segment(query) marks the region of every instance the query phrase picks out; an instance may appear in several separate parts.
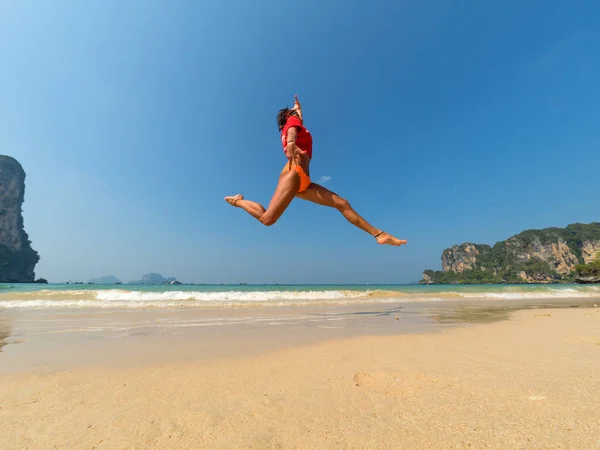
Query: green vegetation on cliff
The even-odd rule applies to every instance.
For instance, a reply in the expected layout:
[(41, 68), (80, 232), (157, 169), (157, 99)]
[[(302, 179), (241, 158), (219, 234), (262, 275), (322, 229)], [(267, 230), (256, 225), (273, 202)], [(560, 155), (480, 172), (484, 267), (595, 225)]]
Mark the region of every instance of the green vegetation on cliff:
[(542, 281), (550, 278), (559, 282), (560, 277), (557, 276), (548, 263), (538, 258), (533, 258), (521, 264), (517, 264), (503, 268), (497, 264), (492, 264), (492, 260), (488, 260), (489, 265), (487, 269), (483, 264), (480, 268), (469, 269), (459, 273), (452, 271), (438, 271), (428, 270), (424, 271), (424, 279), (421, 283), (428, 282), (434, 284), (492, 284), (515, 283), (522, 283), (526, 280), (518, 274), (525, 273), (533, 280)]
[(424, 270), (422, 283), (440, 284), (529, 283), (561, 283), (588, 280), (593, 276), (599, 276), (594, 270), (596, 263), (584, 264), (596, 255), (600, 256), (600, 221), (589, 224), (573, 224), (563, 228), (549, 228), (538, 230), (526, 230), (504, 241), (497, 242), (494, 246), (467, 243), (444, 250), (442, 257), (442, 271)]
[(591, 262), (587, 264), (581, 264), (576, 266), (575, 270), (576, 276), (574, 280), (580, 283), (600, 283), (600, 255), (596, 260)]
[(576, 267), (576, 271), (578, 275), (585, 276), (600, 276), (600, 258), (588, 264), (581, 264)]

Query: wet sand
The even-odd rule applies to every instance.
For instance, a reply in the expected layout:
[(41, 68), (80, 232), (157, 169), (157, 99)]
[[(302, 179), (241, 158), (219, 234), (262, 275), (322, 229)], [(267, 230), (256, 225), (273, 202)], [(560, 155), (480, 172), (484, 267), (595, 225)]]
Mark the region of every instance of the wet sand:
[[(121, 324), (143, 326), (128, 331), (127, 340), (117, 336), (129, 327), (98, 328), (101, 323), (116, 323), (111, 314), (79, 312), (67, 319), (59, 312), (38, 313), (39, 326), (34, 318), (13, 313), (0, 317), (0, 365), (3, 373), (0, 377), (0, 449), (34, 448), (344, 448), (600, 448), (600, 382), (600, 308), (569, 301), (534, 308), (530, 305), (432, 305), (319, 311), (308, 309), (285, 321), (287, 311), (264, 312), (263, 321), (240, 321), (258, 315), (256, 311), (217, 312), (197, 318), (189, 312), (136, 312), (131, 316), (118, 316)], [(238, 321), (234, 326), (160, 327), (158, 321), (182, 324), (182, 313), (191, 325), (214, 319)], [(52, 319), (55, 327), (75, 326), (89, 331), (43, 334)]]
[(526, 308), (573, 307), (593, 307), (600, 299), (511, 300), (506, 301), (468, 300), (456, 301), (420, 302), (380, 304), (290, 306), (276, 307), (210, 308), (62, 308), (0, 309), (0, 375), (28, 371), (42, 373), (86, 367), (91, 365), (115, 368), (142, 367), (148, 364), (170, 362), (176, 363), (225, 358), (257, 356), (269, 351), (322, 342), (327, 340), (362, 336), (391, 335), (435, 332), (446, 328), (467, 326), (507, 319), (511, 312)]

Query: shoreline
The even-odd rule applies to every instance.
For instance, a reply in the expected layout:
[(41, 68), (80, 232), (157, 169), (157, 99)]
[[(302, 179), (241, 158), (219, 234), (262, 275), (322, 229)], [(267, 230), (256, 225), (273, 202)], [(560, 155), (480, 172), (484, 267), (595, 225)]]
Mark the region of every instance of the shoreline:
[(238, 308), (191, 308), (73, 309), (69, 308), (45, 309), (0, 309), (0, 374), (33, 371), (47, 372), (87, 366), (94, 364), (110, 367), (142, 366), (155, 361), (176, 362), (213, 359), (221, 356), (232, 357), (256, 356), (269, 351), (312, 343), (324, 342), (332, 339), (382, 335), (396, 335), (437, 332), (447, 328), (460, 327), (509, 319), (513, 312), (525, 309), (566, 308), (593, 308), (600, 303), (597, 299), (567, 298), (547, 299), (472, 299), (448, 300), (427, 302), (375, 303), (344, 305), (277, 306), (250, 306)]
[(597, 407), (600, 390), (596, 375), (600, 368), (600, 308), (529, 308), (509, 313), (509, 319), (474, 326), (447, 328), (431, 333), (348, 337), (279, 349), (252, 356), (181, 362), (157, 362), (141, 367), (116, 368), (88, 367), (44, 374), (0, 375), (0, 394), (5, 401), (0, 416), (5, 431), (0, 437), (1, 448), (93, 447), (100, 448), (358, 448), (524, 448), (538, 447), (600, 448), (600, 412)]
[(174, 363), (255, 356), (278, 350), (343, 338), (433, 333), (456, 327), (464, 327), (510, 319), (511, 314), (521, 310), (555, 308), (593, 308), (600, 303), (598, 299), (574, 298), (554, 298), (550, 299), (466, 299), (423, 302), (402, 302), (335, 305), (325, 304), (294, 306), (255, 305), (231, 308), (89, 308), (62, 308), (0, 309), (0, 374), (37, 372), (46, 373), (92, 366), (118, 368), (139, 367), (158, 361)]

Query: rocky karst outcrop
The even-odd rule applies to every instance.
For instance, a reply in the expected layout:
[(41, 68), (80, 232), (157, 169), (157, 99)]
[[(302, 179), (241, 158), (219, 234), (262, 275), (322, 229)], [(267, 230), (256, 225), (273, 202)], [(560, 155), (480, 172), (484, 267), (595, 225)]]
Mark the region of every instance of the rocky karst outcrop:
[(39, 260), (39, 256), (36, 251), (31, 248), (31, 243), (24, 229), (22, 213), (22, 205), (24, 200), (25, 180), (25, 173), (21, 165), (12, 157), (0, 155), (0, 282), (33, 282), (35, 266)]
[(549, 275), (539, 274), (529, 274), (524, 271), (518, 271), (517, 276), (525, 283), (540, 283), (545, 284), (553, 282), (553, 277)]
[(587, 264), (599, 258), (600, 258), (600, 240), (595, 240), (593, 241), (586, 241), (582, 242), (582, 247), (581, 247), (583, 263)]
[(498, 242), (493, 246), (469, 243), (454, 246), (445, 250), (441, 256), (442, 271), (425, 270), (421, 283), (433, 284), (440, 283), (536, 283), (569, 282), (583, 280), (582, 276), (576, 276), (576, 268), (583, 264), (587, 264), (600, 257), (600, 223), (596, 222), (589, 224), (573, 224), (563, 228), (550, 228), (539, 230), (528, 230), (511, 237), (505, 241)]
[(550, 242), (542, 243), (539, 237), (535, 237), (530, 241), (525, 243), (517, 237), (512, 237), (506, 241), (506, 251), (512, 255), (517, 264), (521, 263), (525, 263), (532, 260), (539, 260), (547, 262), (558, 274), (567, 274), (574, 270), (575, 266), (579, 263), (578, 258), (572, 253), (570, 248), (562, 238), (558, 238), (556, 242)]
[(442, 269), (445, 271), (453, 271), (459, 273), (472, 269), (475, 267), (479, 253), (480, 253), (476, 245), (471, 243), (462, 243), (464, 244), (454, 246), (444, 251), (442, 255)]
[(423, 279), (419, 282), (422, 284), (435, 284), (435, 280), (433, 278), (433, 271), (429, 270), (426, 270), (423, 274)]

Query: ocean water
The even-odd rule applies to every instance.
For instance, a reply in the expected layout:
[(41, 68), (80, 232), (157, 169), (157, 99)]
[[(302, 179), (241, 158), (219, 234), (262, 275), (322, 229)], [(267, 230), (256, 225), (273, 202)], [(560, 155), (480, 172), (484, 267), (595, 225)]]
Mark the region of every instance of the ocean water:
[(232, 308), (266, 306), (354, 305), (365, 304), (406, 303), (472, 300), (493, 300), (578, 299), (600, 299), (600, 286), (586, 285), (353, 285), (154, 285), (28, 284), (2, 284), (0, 288), (0, 308), (204, 308)]
[(33, 370), (50, 371), (90, 364), (126, 365), (253, 355), (286, 347), (315, 343), (323, 340), (368, 335), (389, 335), (430, 332), (451, 327), (466, 326), (509, 319), (511, 312), (529, 308), (550, 308), (593, 307), (600, 304), (600, 286), (561, 285), (271, 285), (123, 285), (0, 284), (0, 373)]

